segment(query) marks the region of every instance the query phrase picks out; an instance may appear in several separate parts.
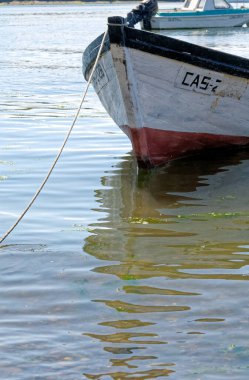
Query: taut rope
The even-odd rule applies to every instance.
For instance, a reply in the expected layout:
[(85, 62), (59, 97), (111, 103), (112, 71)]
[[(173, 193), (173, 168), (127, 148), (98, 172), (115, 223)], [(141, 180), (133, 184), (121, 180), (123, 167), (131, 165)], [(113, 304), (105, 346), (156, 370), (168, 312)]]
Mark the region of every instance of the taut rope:
[(35, 201), (38, 196), (45, 185), (51, 174), (62, 153), (77, 120), (84, 101), (90, 85), (92, 78), (100, 57), (104, 44), (107, 33), (107, 29), (103, 37), (96, 59), (88, 80), (86, 88), (79, 106), (73, 121), (64, 141), (48, 173), (37, 191), (25, 209), (21, 214), (16, 221), (12, 226), (0, 239), (0, 244), (1, 244), (20, 222)]

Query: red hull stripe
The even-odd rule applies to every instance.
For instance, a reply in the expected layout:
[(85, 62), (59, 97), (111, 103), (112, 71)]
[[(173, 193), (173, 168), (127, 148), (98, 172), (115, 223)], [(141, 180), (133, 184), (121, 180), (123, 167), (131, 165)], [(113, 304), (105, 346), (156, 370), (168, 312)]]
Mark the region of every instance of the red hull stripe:
[(196, 153), (200, 153), (206, 150), (218, 148), (229, 148), (237, 146), (244, 146), (249, 144), (249, 137), (237, 136), (217, 135), (205, 133), (195, 133), (183, 132), (165, 131), (148, 128), (134, 129), (127, 126), (120, 126), (121, 129), (127, 134), (131, 141), (134, 152), (140, 165), (145, 167), (162, 165), (171, 160)]

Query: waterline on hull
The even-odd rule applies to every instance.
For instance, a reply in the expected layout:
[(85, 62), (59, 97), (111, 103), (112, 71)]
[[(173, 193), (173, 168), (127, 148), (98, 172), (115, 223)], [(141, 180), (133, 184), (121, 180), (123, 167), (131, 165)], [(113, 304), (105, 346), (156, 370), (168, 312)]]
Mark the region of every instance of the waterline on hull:
[(161, 166), (170, 161), (183, 157), (219, 148), (234, 149), (243, 146), (245, 147), (249, 145), (249, 137), (246, 137), (217, 135), (205, 133), (179, 132), (158, 130), (151, 128), (143, 128), (139, 129), (131, 128), (127, 125), (119, 126), (129, 138), (132, 144), (134, 153), (140, 167), (148, 167)]

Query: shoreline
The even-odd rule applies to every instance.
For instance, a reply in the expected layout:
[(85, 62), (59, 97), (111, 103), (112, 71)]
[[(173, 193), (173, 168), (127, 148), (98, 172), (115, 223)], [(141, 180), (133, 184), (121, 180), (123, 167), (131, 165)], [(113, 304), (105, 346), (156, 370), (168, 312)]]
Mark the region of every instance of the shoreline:
[[(15, 5), (50, 5), (48, 4), (57, 5), (66, 5), (71, 4), (80, 5), (94, 3), (92, 4), (104, 3), (108, 4), (111, 3), (137, 3), (137, 1), (135, 0), (88, 0), (57, 0), (30, 0), (32, 1), (26, 0), (7, 0), (5, 1), (0, 1), (0, 6), (6, 5), (10, 6)], [(183, 1), (181, 0), (175, 0), (178, 1)], [(175, 1), (173, 0), (168, 0), (171, 1)]]
[[(3, 1), (4, 0), (0, 1), (0, 6), (4, 6), (27, 5), (70, 5), (74, 5), (95, 4), (102, 4), (121, 3), (119, 4), (126, 3), (139, 3), (139, 0), (86, 0), (50, 0), (30, 0), (32, 1), (26, 0), (9, 0)], [(182, 2), (185, 0), (165, 0), (167, 1), (162, 1), (165, 2)]]

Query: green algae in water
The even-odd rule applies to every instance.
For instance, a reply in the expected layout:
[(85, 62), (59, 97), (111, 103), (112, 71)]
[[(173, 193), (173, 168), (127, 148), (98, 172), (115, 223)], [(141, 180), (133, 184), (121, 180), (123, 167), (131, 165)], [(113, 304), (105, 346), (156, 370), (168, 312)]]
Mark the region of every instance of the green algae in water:
[(245, 216), (249, 216), (249, 212), (212, 212), (208, 213), (195, 213), (187, 215), (178, 215), (176, 216), (180, 219), (198, 219), (205, 220), (203, 219), (222, 218), (231, 218)]
[(157, 218), (147, 217), (149, 218), (130, 217), (128, 220), (129, 223), (134, 224), (158, 224), (167, 223), (168, 220), (163, 218)]
[(0, 165), (13, 165), (14, 163), (12, 161), (0, 160)]

